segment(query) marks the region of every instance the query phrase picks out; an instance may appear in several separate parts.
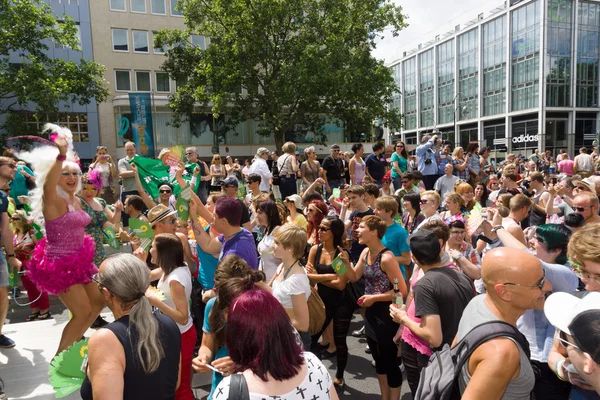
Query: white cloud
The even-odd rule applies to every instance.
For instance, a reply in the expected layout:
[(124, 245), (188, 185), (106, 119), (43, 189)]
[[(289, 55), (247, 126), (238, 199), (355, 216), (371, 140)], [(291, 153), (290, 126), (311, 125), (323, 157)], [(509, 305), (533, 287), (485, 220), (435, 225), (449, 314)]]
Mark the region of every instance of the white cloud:
[(478, 14), (483, 13), (485, 18), (489, 16), (491, 10), (503, 4), (503, 0), (491, 0), (487, 1), (475, 0), (462, 0), (458, 1), (446, 0), (392, 0), (397, 4), (402, 6), (404, 14), (408, 16), (407, 20), (409, 27), (399, 32), (398, 37), (393, 37), (390, 31), (386, 31), (383, 39), (378, 42), (373, 54), (376, 58), (385, 60), (387, 64), (402, 57), (402, 52), (418, 48), (418, 44), (424, 44), (434, 39), (437, 34), (443, 34), (454, 30), (455, 25), (459, 24), (463, 25), (470, 21), (477, 18)]

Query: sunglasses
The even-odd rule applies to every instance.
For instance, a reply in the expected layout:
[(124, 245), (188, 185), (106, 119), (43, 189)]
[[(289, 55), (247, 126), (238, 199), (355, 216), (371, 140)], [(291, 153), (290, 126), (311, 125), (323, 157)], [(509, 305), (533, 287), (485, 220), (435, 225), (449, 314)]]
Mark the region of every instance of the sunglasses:
[(569, 346), (571, 346), (577, 349), (579, 349), (580, 348), (576, 345), (568, 341), (567, 334), (564, 332), (559, 330), (559, 334), (558, 339), (565, 348)]
[(525, 287), (533, 288), (537, 288), (540, 290), (542, 290), (546, 280), (546, 273), (544, 269), (543, 272), (543, 276), (540, 282), (537, 284), (532, 285), (528, 284), (516, 284), (518, 283), (505, 282), (504, 285), (520, 286)]
[(318, 227), (319, 231), (323, 231), (326, 232), (331, 230), (332, 229), (327, 227), (321, 226)]
[(100, 292), (101, 292), (103, 288), (105, 288), (110, 291), (111, 290), (104, 285), (103, 285), (99, 279), (99, 273), (97, 273), (91, 276), (92, 281), (93, 281), (98, 284), (98, 288)]
[(169, 194), (173, 192), (170, 190), (160, 190), (159, 193), (167, 193)]
[(171, 219), (163, 221), (160, 221), (161, 223), (173, 225), (174, 224), (177, 222), (175, 218), (171, 218)]
[(427, 204), (429, 200), (425, 199), (421, 199), (420, 202), (421, 205), (426, 204)]
[(403, 148), (406, 146), (402, 145), (397, 145), (396, 148)]
[(581, 212), (583, 212), (588, 209), (592, 208), (591, 206), (581, 207), (574, 207), (576, 206), (572, 207), (574, 211)]

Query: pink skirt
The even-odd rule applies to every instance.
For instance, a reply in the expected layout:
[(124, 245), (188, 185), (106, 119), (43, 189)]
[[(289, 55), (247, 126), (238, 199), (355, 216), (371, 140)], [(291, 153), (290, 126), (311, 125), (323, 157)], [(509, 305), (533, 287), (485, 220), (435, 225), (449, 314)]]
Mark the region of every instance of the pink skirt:
[(46, 251), (47, 239), (45, 237), (38, 241), (35, 248), (32, 259), (27, 271), (28, 277), (40, 290), (53, 294), (58, 294), (66, 292), (70, 287), (76, 284), (86, 284), (92, 281), (91, 277), (99, 271), (93, 262), (95, 249), (95, 243), (93, 238), (85, 234), (83, 246), (79, 249), (71, 254), (59, 258), (47, 256)]

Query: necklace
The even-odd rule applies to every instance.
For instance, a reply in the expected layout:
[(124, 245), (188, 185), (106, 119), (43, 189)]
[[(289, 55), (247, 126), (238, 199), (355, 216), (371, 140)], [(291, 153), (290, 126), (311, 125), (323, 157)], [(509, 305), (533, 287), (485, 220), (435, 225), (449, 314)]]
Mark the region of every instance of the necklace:
[(289, 273), (293, 267), (299, 260), (296, 260), (287, 270), (284, 274), (283, 277), (282, 281), (286, 279), (287, 278)]

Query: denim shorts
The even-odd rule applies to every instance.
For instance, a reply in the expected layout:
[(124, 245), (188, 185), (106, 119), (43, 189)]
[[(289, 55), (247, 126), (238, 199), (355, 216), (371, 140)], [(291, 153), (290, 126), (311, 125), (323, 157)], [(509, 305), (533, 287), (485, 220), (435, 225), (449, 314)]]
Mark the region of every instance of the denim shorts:
[(0, 288), (9, 286), (9, 280), (8, 265), (6, 259), (5, 254), (3, 249), (0, 249)]

